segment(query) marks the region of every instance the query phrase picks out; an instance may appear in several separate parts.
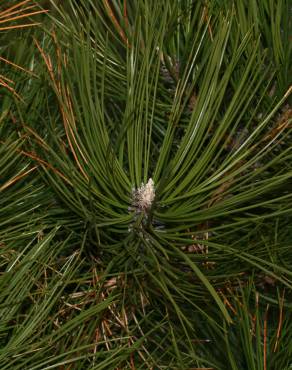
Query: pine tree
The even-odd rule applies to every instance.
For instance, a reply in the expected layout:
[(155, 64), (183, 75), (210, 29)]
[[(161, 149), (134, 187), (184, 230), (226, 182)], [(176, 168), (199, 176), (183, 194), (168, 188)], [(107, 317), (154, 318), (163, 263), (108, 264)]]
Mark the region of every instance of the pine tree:
[(271, 369), (288, 370), (292, 365), (291, 289), (292, 285), (291, 230), (292, 201), (291, 184), (291, 90), (292, 62), (291, 29), (291, 7), (288, 0), (197, 1), (183, 0), (90, 1), (78, 0), (52, 2), (16, 1), (8, 11), (0, 9), (0, 20), (10, 13), (10, 21), (19, 22), (25, 13), (37, 27), (0, 29), (5, 63), (1, 76), (0, 165), (0, 224), (1, 300), (0, 369), (28, 369)]

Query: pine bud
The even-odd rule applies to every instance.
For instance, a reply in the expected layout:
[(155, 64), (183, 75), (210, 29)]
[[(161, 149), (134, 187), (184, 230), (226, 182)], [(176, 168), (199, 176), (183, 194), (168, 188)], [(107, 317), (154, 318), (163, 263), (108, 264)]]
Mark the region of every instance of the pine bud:
[(136, 189), (133, 189), (132, 194), (132, 204), (138, 213), (143, 212), (147, 212), (151, 207), (155, 197), (155, 192), (154, 183), (151, 177), (146, 184), (142, 183), (140, 187)]

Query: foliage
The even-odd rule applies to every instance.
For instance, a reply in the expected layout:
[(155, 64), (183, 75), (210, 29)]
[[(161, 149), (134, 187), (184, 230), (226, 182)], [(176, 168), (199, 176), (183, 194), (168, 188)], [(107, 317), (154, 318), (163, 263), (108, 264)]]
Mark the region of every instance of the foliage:
[[(3, 70), (1, 97), (0, 145), (0, 225), (1, 300), (0, 369), (200, 369), (288, 369), (292, 366), (291, 319), (292, 260), (291, 255), (291, 125), (292, 109), (290, 105), (291, 83), (291, 9), (287, 0), (201, 1), (92, 1), (70, 0), (66, 2), (22, 2), (29, 16), (38, 17), (29, 24), (42, 22), (37, 28), (4, 30), (2, 54), (7, 62)], [(41, 5), (51, 7), (48, 16)], [(12, 9), (22, 9), (20, 3)]]

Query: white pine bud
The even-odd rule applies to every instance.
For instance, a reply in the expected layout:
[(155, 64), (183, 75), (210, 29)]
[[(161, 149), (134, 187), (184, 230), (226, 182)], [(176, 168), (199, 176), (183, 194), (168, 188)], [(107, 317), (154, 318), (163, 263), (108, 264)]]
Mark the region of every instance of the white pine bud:
[(155, 192), (154, 183), (151, 177), (146, 184), (142, 183), (140, 187), (136, 189), (133, 189), (132, 195), (133, 197), (132, 203), (133, 207), (135, 207), (138, 212), (146, 212), (150, 209), (155, 197)]

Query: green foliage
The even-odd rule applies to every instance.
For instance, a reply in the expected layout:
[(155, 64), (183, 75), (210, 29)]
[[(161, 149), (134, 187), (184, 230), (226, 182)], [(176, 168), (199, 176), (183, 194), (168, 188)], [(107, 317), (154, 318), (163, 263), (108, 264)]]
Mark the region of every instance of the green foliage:
[(23, 68), (5, 65), (5, 78), (14, 82), (13, 89), (1, 88), (0, 155), (0, 230), (1, 300), (0, 365), (1, 369), (197, 369), (289, 369), (292, 363), (291, 330), (291, 290), (292, 286), (291, 219), (292, 203), (291, 134), (292, 110), (289, 104), (291, 89), (291, 23), (289, 1), (201, 1), (71, 1), (42, 4), (50, 7), (49, 15), (37, 14), (43, 26), (27, 31), (21, 30), (3, 49), (4, 56)]

